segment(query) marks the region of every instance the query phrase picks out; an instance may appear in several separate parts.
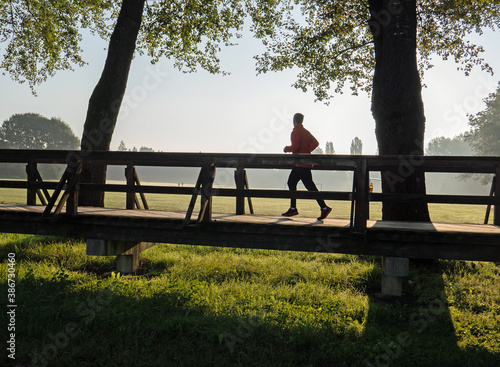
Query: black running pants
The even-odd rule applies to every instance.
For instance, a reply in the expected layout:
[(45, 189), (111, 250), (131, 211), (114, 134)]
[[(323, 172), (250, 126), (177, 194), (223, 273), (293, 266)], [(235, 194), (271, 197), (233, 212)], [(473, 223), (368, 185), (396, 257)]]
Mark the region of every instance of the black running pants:
[[(301, 180), (308, 191), (318, 191), (318, 190), (312, 178), (311, 168), (305, 167), (301, 167), (295, 166), (292, 170), (288, 179), (287, 183), (290, 191), (296, 191), (298, 182)], [(320, 208), (325, 208), (326, 204), (324, 200), (317, 199), (318, 205), (319, 203)], [(291, 207), (296, 208), (296, 199), (292, 197), (291, 202)]]

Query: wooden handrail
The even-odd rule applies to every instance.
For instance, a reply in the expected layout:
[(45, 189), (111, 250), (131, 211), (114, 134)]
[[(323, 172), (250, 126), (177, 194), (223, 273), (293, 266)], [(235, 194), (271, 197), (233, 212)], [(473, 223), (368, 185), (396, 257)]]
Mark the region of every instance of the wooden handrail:
[[(353, 219), (355, 232), (363, 233), (366, 227), (369, 201), (399, 202), (418, 201), (432, 203), (444, 203), (494, 205), (495, 224), (500, 225), (500, 196), (440, 195), (368, 193), (369, 173), (390, 170), (394, 172), (403, 171), (482, 173), (494, 174), (497, 178), (495, 184), (496, 192), (500, 191), (500, 157), (387, 156), (334, 155), (239, 154), (227, 153), (173, 153), (96, 151), (90, 152), (70, 151), (24, 150), (0, 149), (0, 163), (28, 163), (28, 182), (0, 180), (0, 187), (28, 188), (28, 202), (33, 203), (35, 190), (44, 189), (55, 189), (59, 193), (64, 182), (70, 178), (66, 175), (58, 185), (52, 182), (41, 182), (35, 166), (40, 163), (67, 164), (71, 168), (77, 160), (81, 164), (128, 166), (129, 172), (127, 176), (128, 185), (90, 184), (79, 184), (80, 191), (92, 190), (127, 193), (127, 208), (133, 208), (137, 193), (144, 199), (144, 193), (182, 194), (193, 195), (193, 202), (204, 186), (208, 191), (202, 195), (203, 203), (200, 214), (204, 221), (210, 217), (211, 196), (232, 196), (237, 198), (237, 211), (240, 215), (244, 210), (242, 199), (254, 197), (347, 200), (352, 200), (354, 207)], [(288, 169), (297, 164), (312, 164), (316, 170), (349, 171), (355, 172), (352, 193), (331, 191), (309, 192), (300, 191), (249, 189), (245, 169)], [(140, 185), (135, 170), (135, 166), (172, 167), (200, 167), (200, 182), (197, 188)], [(216, 168), (236, 168), (236, 189), (224, 188), (211, 188)], [(192, 213), (191, 204), (187, 214)], [(213, 166), (213, 172), (206, 169)], [(47, 206), (54, 206), (54, 201)], [(187, 222), (191, 215), (186, 215)]]
[(496, 173), (496, 169), (500, 166), (500, 157), (458, 156), (425, 156), (416, 158), (412, 156), (369, 156), (312, 154), (308, 155), (264, 154), (230, 153), (176, 153), (97, 151), (90, 152), (55, 150), (24, 150), (0, 149), (0, 163), (27, 163), (31, 161), (38, 163), (52, 163), (65, 164), (78, 158), (85, 164), (108, 165), (162, 166), (169, 167), (201, 167), (205, 164), (214, 163), (216, 167), (231, 168), (260, 168), (264, 169), (275, 168), (289, 168), (297, 164), (312, 164), (316, 170), (353, 170), (362, 160), (366, 160), (369, 171), (380, 171), (385, 169), (409, 165), (415, 170), (429, 172), (482, 173)]

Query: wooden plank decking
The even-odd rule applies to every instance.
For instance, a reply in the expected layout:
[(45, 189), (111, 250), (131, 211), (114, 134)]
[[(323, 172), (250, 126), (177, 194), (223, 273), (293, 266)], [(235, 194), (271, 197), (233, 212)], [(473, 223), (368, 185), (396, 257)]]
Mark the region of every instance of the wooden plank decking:
[[(0, 179), (0, 187), (26, 189), (26, 205), (0, 205), (0, 232), (35, 234), (83, 238), (87, 239), (87, 254), (97, 256), (117, 255), (117, 267), (126, 274), (137, 269), (139, 252), (155, 243), (189, 244), (228, 247), (335, 253), (383, 256), (382, 294), (402, 296), (402, 277), (408, 275), (408, 258), (451, 259), (461, 260), (500, 261), (500, 157), (438, 157), (392, 156), (367, 156), (255, 154), (106, 152), (11, 150), (0, 149), (0, 163), (26, 163), (27, 180), (23, 182)], [(369, 189), (370, 172), (391, 172), (404, 181), (407, 170), (425, 172), (485, 173), (495, 175), (489, 196), (463, 195), (429, 195), (424, 192), (393, 192), (371, 193)], [(416, 202), (427, 203), (482, 204), (493, 208), (494, 226), (488, 225), (378, 221), (369, 221), (369, 202), (394, 202), (411, 205)], [(353, 183), (351, 192), (326, 191), (316, 192), (262, 189), (249, 189), (245, 169), (289, 169), (298, 164), (307, 164), (324, 171), (352, 171)], [(250, 203), (251, 197), (347, 200), (351, 202), (351, 221), (329, 218), (321, 222), (311, 218), (244, 215), (246, 197)], [(141, 186), (135, 166), (200, 168), (196, 188), (164, 186)], [(79, 182), (79, 172), (84, 164), (126, 167), (127, 185), (92, 184)], [(141, 207), (148, 208), (144, 193), (191, 195), (191, 203), (186, 213), (132, 209)], [(89, 191), (126, 193), (126, 210), (121, 209), (77, 207), (79, 194)], [(43, 182), (37, 164), (66, 164), (66, 169), (58, 183)], [(213, 196), (235, 197), (237, 215), (212, 213)], [(235, 169), (235, 189), (213, 187), (216, 171), (220, 168)], [(192, 219), (194, 204), (200, 196), (200, 218)], [(35, 206), (37, 197), (47, 205)]]
[[(367, 229), (387, 230), (395, 230), (405, 232), (421, 232), (486, 234), (500, 235), (500, 227), (493, 225), (458, 223), (415, 222), (381, 221), (368, 220), (367, 225)], [(266, 225), (303, 226), (316, 227), (349, 228), (349, 219), (344, 219), (327, 218), (320, 222), (314, 218), (297, 216), (292, 217), (254, 215), (239, 215), (219, 213), (214, 213), (211, 219), (215, 222), (238, 223)], [(79, 207), (78, 211), (78, 215), (83, 217), (90, 216), (104, 216), (109, 217), (146, 219), (183, 220), (185, 216), (184, 212), (165, 211), (157, 210), (131, 210), (115, 208)], [(46, 206), (39, 205), (31, 206), (20, 204), (0, 204), (0, 213), (19, 213), (42, 214)]]
[(500, 261), (500, 227), (492, 225), (402, 222), (386, 221), (368, 221), (366, 235), (353, 234), (349, 227), (349, 221), (342, 219), (327, 219), (319, 222), (315, 218), (220, 214), (213, 214), (211, 222), (205, 225), (197, 225), (195, 219), (188, 225), (182, 225), (186, 213), (149, 210), (133, 210), (102, 208), (80, 207), (77, 215), (61, 215), (42, 220), (43, 206), (34, 206), (7, 204), (1, 204), (0, 209), (0, 232), (9, 232), (66, 236), (70, 237), (95, 238), (110, 240), (223, 246), (233, 247), (377, 255), (416, 258), (431, 258)]

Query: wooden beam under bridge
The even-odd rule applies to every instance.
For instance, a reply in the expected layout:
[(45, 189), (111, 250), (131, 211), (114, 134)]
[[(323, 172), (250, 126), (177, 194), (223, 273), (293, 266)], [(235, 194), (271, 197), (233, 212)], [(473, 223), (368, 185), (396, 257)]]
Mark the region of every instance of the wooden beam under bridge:
[(98, 239), (107, 240), (182, 244), (295, 251), (337, 253), (361, 255), (376, 255), (393, 257), (462, 260), (489, 261), (500, 261), (500, 228), (492, 225), (480, 225), (379, 221), (367, 221), (366, 236), (360, 237), (353, 234), (349, 227), (349, 220), (330, 219), (320, 222), (312, 218), (288, 218), (268, 216), (213, 214), (212, 221), (200, 227), (194, 219), (185, 226), (183, 213), (145, 210), (132, 210), (80, 207), (78, 215), (60, 214), (57, 221), (39, 221), (43, 207), (39, 206), (20, 206), (2, 204), (0, 208), (0, 232), (24, 233)]
[[(95, 239), (102, 242), (102, 248), (107, 249), (121, 243), (134, 253), (141, 249), (141, 242), (160, 242), (217, 246), (375, 255), (383, 255), (384, 273), (388, 287), (401, 290), (399, 277), (406, 275), (408, 258), (419, 258), (499, 261), (500, 191), (500, 157), (431, 157), (393, 156), (287, 155), (281, 154), (234, 154), (103, 152), (12, 150), (0, 149), (0, 163), (27, 163), (27, 181), (14, 181), (0, 178), (0, 187), (27, 189), (27, 206), (0, 206), (0, 231), (54, 235)], [(388, 169), (434, 172), (473, 173), (489, 174), (496, 177), (493, 196), (437, 195), (401, 193), (368, 193), (370, 172), (382, 172)], [(341, 200), (351, 201), (351, 221), (328, 219), (319, 223), (312, 219), (235, 215), (212, 215), (210, 202), (214, 196), (233, 196), (236, 201), (236, 214), (244, 214), (244, 198), (287, 198)], [(388, 202), (414, 202), (492, 205), (495, 225), (476, 225), (398, 222), (375, 222), (368, 220), (369, 201)], [(353, 172), (353, 192), (337, 191), (307, 192), (301, 191), (249, 189), (248, 182), (244, 182), (246, 169), (289, 169), (298, 164), (314, 165), (315, 170)], [(78, 193), (85, 191), (126, 192), (128, 209), (138, 206), (137, 193), (146, 204), (145, 193), (191, 195), (193, 203), (201, 196), (202, 208), (196, 220), (191, 220), (191, 211), (180, 213), (78, 207)], [(164, 167), (196, 167), (201, 169), (199, 187), (178, 187), (158, 185), (140, 185), (135, 166)], [(76, 166), (82, 164), (128, 166), (127, 185), (91, 184), (79, 184), (78, 174), (71, 174)], [(37, 164), (67, 164), (66, 175), (57, 183), (43, 181), (37, 173)], [(236, 168), (236, 188), (223, 188), (213, 187), (216, 168)], [(44, 205), (42, 192), (54, 189), (65, 192), (61, 200), (54, 194), (46, 200), (45, 217), (40, 216), (44, 207), (36, 207), (36, 192)], [(67, 197), (66, 214), (61, 212)]]

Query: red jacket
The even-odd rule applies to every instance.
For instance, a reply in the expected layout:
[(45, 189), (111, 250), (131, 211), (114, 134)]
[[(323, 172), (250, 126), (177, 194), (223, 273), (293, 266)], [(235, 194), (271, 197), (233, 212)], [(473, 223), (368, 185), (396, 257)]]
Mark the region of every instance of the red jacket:
[[(309, 154), (320, 144), (317, 140), (309, 131), (304, 128), (302, 124), (297, 124), (294, 128), (291, 134), (291, 145), (285, 147), (285, 152), (290, 152), (293, 154)], [(297, 165), (303, 167), (313, 167), (310, 165)]]

